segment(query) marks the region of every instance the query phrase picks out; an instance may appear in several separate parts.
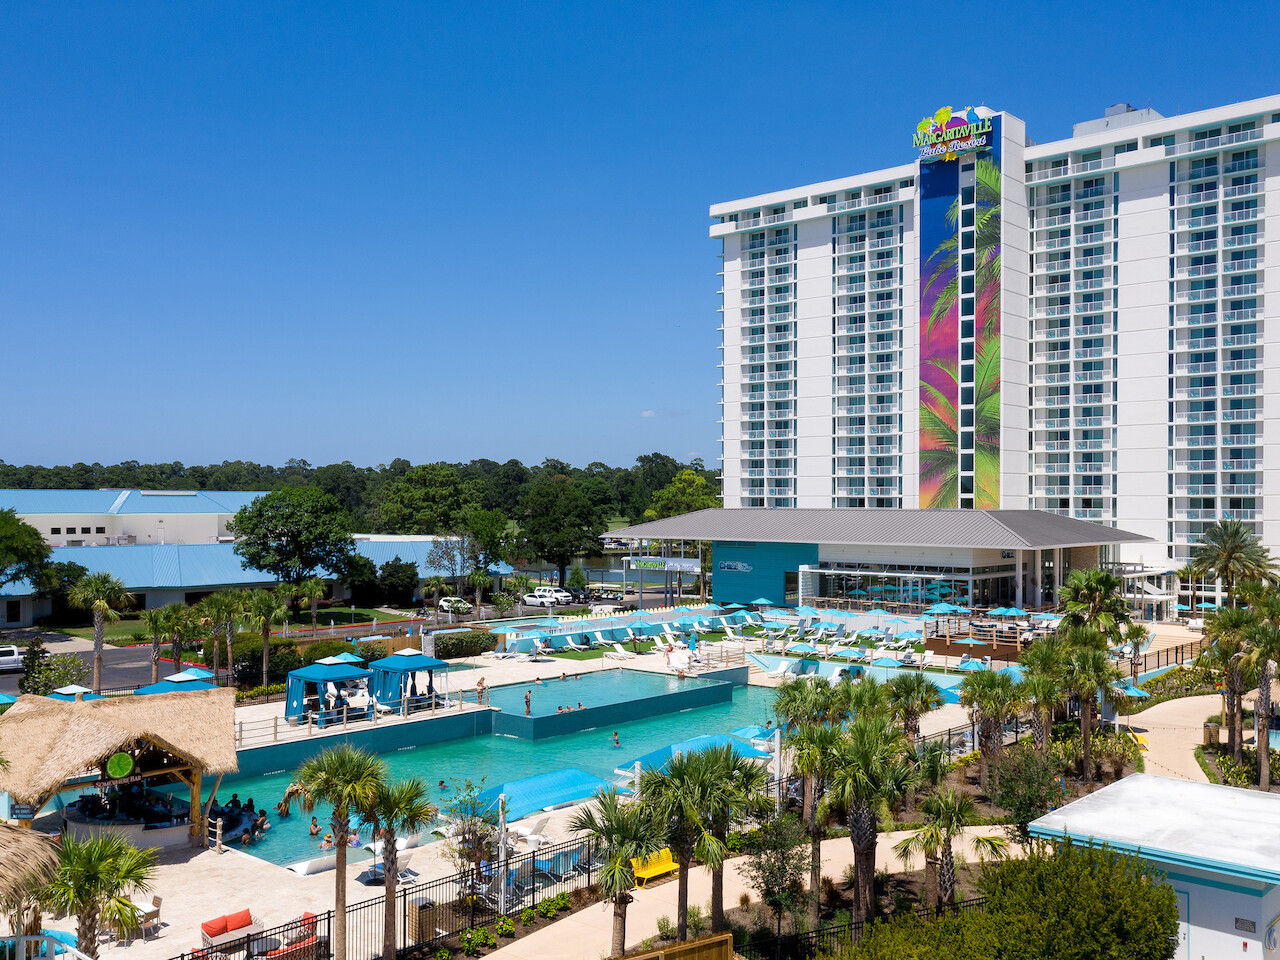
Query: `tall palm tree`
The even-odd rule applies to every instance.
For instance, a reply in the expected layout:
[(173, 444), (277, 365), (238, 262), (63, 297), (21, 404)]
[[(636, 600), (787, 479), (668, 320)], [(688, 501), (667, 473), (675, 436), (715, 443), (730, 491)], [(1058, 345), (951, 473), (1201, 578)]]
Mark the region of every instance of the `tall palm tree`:
[(174, 673), (182, 671), (182, 659), (186, 642), (198, 636), (201, 631), (201, 623), (195, 608), (190, 608), (179, 602), (166, 605), (163, 609), (166, 615), (168, 634), (170, 639)]
[(308, 604), (310, 612), (313, 637), (317, 633), (317, 615), (319, 603), (328, 593), (328, 589), (324, 581), (318, 577), (311, 577), (302, 581), (296, 588), (296, 596)]
[(286, 811), (295, 801), (309, 814), (319, 803), (331, 806), (330, 829), (334, 836), (336, 856), (334, 926), (334, 960), (346, 960), (346, 843), (352, 814), (358, 814), (370, 806), (381, 788), (386, 776), (386, 764), (375, 755), (346, 744), (340, 744), (305, 760), (295, 770), (293, 780), (285, 790), (283, 801)]
[(613, 904), (613, 923), (611, 956), (622, 956), (626, 949), (625, 929), (627, 906), (633, 900), (631, 893), (635, 883), (631, 860), (647, 858), (662, 848), (665, 842), (663, 828), (651, 815), (645, 803), (621, 802), (616, 787), (596, 793), (594, 802), (580, 807), (570, 822), (569, 830), (586, 835), (597, 844), (598, 880), (603, 896)]
[(916, 783), (916, 774), (906, 755), (906, 739), (885, 715), (860, 716), (849, 725), (833, 763), (829, 792), (824, 800), (830, 809), (843, 813), (847, 819), (854, 856), (856, 920), (870, 919), (873, 912), (875, 857), (879, 814), (883, 808), (898, 801)]
[(121, 930), (133, 928), (139, 920), (131, 901), (132, 896), (149, 891), (155, 864), (155, 848), (139, 850), (120, 834), (105, 832), (83, 839), (71, 834), (64, 835), (58, 850), (58, 866), (42, 898), (59, 913), (76, 914), (78, 949), (94, 960), (98, 957), (98, 935), (102, 924)]
[(260, 632), (262, 639), (261, 683), (264, 687), (268, 685), (269, 676), (270, 636), (273, 624), (284, 617), (287, 612), (287, 599), (275, 590), (258, 590), (251, 594), (244, 608), (245, 625)]
[(809, 906), (812, 921), (816, 924), (820, 910), (822, 843), (826, 830), (827, 811), (820, 809), (819, 794), (832, 766), (843, 735), (841, 729), (810, 721), (792, 729), (784, 742), (792, 751), (792, 770), (802, 778), (804, 803), (802, 810), (802, 819), (810, 838), (810, 867)]
[(381, 842), (385, 888), (384, 911), (383, 960), (396, 960), (397, 953), (395, 919), (396, 915), (396, 889), (398, 877), (398, 853), (396, 845), (397, 838), (418, 832), (435, 820), (438, 810), (428, 799), (429, 789), (420, 777), (388, 783), (384, 781), (379, 783), (374, 797), (361, 811), (363, 819), (374, 827)]
[[(768, 780), (766, 768), (752, 759), (741, 757), (728, 745), (704, 750), (708, 764), (714, 768), (710, 776), (719, 787), (708, 794), (704, 816), (710, 827), (710, 831), (719, 843), (726, 845), (731, 823), (753, 812), (763, 812), (770, 804), (765, 790)], [(724, 864), (722, 860), (711, 867), (711, 920), (712, 932), (720, 932), (725, 928), (724, 905)]]
[(1062, 640), (1056, 635), (1039, 640), (1024, 652), (1018, 660), (1025, 671), (1018, 685), (1019, 700), (1031, 723), (1033, 743), (1036, 750), (1042, 754), (1047, 752), (1050, 731), (1054, 715), (1065, 694), (1064, 678), (1066, 667), (1065, 647)]
[(170, 618), (166, 608), (159, 607), (143, 610), (140, 614), (140, 620), (151, 639), (151, 684), (159, 681), (159, 665), (162, 642), (169, 637)]
[(224, 590), (211, 594), (203, 599), (198, 606), (199, 615), (209, 631), (209, 639), (212, 646), (212, 669), (216, 683), (220, 666), (220, 655), (221, 645), (225, 639), (227, 658), (227, 669), (229, 678), (233, 671), (233, 642), (235, 625), (242, 612), (242, 597), (238, 591)]
[(709, 763), (705, 751), (674, 756), (662, 769), (652, 768), (641, 775), (640, 791), (643, 802), (665, 831), (667, 843), (679, 868), (677, 896), (677, 919), (678, 941), (687, 939), (689, 868), (694, 856), (712, 868), (723, 862), (727, 847), (713, 835), (703, 813), (710, 805), (710, 796), (721, 787), (715, 780), (715, 766)]
[[(423, 584), (423, 590), (431, 592), (433, 599), (433, 605), (435, 610), (434, 619), (436, 624), (439, 625), (439, 602), (442, 592), (446, 586), (446, 582), (444, 578), (438, 575), (432, 575), (424, 579)], [(523, 613), (522, 606), (520, 611)]]
[(1253, 580), (1273, 582), (1277, 579), (1276, 564), (1268, 549), (1262, 546), (1260, 537), (1241, 520), (1221, 520), (1206, 528), (1194, 555), (1194, 564), (1223, 584), (1229, 605), (1234, 602), (1233, 585), (1241, 580)]
[(100, 694), (105, 623), (119, 620), (119, 611), (133, 603), (135, 597), (127, 591), (120, 579), (107, 572), (88, 573), (70, 588), (67, 601), (74, 607), (92, 610), (93, 626), (93, 692)]
[(1060, 627), (1064, 630), (1086, 626), (1101, 631), (1113, 645), (1119, 641), (1124, 628), (1132, 622), (1127, 601), (1121, 596), (1122, 582), (1108, 570), (1073, 570), (1061, 585), (1059, 591), (1059, 604), (1063, 617)]
[(1259, 788), (1264, 791), (1270, 791), (1270, 738), (1271, 686), (1276, 674), (1276, 662), (1280, 660), (1280, 628), (1269, 619), (1250, 627), (1246, 633), (1247, 650), (1245, 662), (1257, 676), (1258, 690), (1254, 713), (1255, 721), (1255, 734), (1259, 771)]
[[(900, 722), (907, 741), (908, 754), (915, 762), (921, 718), (944, 705), (945, 698), (940, 687), (919, 670), (893, 676), (886, 685), (892, 715)], [(909, 791), (906, 800), (907, 809), (914, 808), (914, 791)]]
[(477, 568), (466, 577), (468, 583), (475, 592), (475, 605), (477, 619), (483, 620), (483, 592), (492, 588), (493, 578), (486, 570)]
[(1068, 658), (1064, 680), (1067, 689), (1079, 698), (1083, 762), (1083, 774), (1086, 779), (1092, 777), (1091, 738), (1095, 707), (1098, 696), (1108, 690), (1113, 683), (1122, 678), (1122, 673), (1111, 661), (1106, 651), (1093, 646), (1074, 646), (1069, 649)]
[(1225, 713), (1224, 722), (1228, 729), (1228, 748), (1236, 762), (1240, 762), (1242, 755), (1242, 703), (1246, 685), (1247, 633), (1259, 622), (1259, 614), (1257, 610), (1228, 607), (1217, 611), (1206, 619), (1205, 632), (1211, 645), (1202, 650), (1199, 659), (1203, 666), (1222, 672)]
[(1203, 571), (1198, 567), (1193, 559), (1174, 572), (1180, 586), (1187, 585), (1189, 589), (1189, 606), (1192, 611), (1196, 611), (1196, 595), (1197, 583), (1204, 575)]
[[(934, 908), (941, 910), (953, 901), (956, 877), (953, 842), (976, 817), (976, 803), (969, 794), (953, 789), (944, 789), (930, 794), (921, 805), (929, 819), (924, 829), (895, 846), (895, 851), (908, 856), (912, 853), (935, 851), (938, 863), (937, 900)], [(970, 839), (980, 857), (1001, 857), (1007, 852), (1009, 845), (1007, 838), (996, 836), (975, 836)]]
[(980, 759), (980, 784), (984, 792), (989, 792), (988, 786), (991, 763), (1003, 753), (1003, 728), (1015, 715), (1021, 704), (1017, 686), (1012, 676), (1003, 672), (984, 670), (971, 673), (959, 684), (961, 703), (969, 710), (972, 721), (977, 725)]
[(508, 589), (516, 600), (520, 615), (524, 615), (523, 604), (523, 596), (532, 591), (532, 581), (526, 574), (515, 574), (506, 578), (506, 582)]

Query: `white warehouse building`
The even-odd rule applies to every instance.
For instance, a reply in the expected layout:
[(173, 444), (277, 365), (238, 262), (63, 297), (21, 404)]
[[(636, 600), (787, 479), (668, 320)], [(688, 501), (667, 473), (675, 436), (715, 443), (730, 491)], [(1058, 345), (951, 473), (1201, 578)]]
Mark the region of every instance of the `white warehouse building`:
[(1280, 95), (1172, 118), (1121, 104), (1073, 128), (1071, 139), (1035, 144), (1020, 118), (981, 107), (943, 108), (901, 134), (916, 159), (902, 166), (713, 205), (711, 235), (723, 242), (723, 489), (726, 508), (926, 507), (1035, 509), (1120, 527), (1152, 539), (1123, 545), (1111, 559), (1154, 574), (1185, 564), (1204, 528), (1222, 518), (1245, 520), (1272, 547), (1280, 546), (1280, 489), (1267, 494), (1265, 475), (1280, 477), (1280, 447), (1263, 442), (1280, 428), (1280, 371), (1280, 322), (1265, 323), (1268, 303), (1280, 303), (1280, 227), (1267, 227), (1280, 208)]

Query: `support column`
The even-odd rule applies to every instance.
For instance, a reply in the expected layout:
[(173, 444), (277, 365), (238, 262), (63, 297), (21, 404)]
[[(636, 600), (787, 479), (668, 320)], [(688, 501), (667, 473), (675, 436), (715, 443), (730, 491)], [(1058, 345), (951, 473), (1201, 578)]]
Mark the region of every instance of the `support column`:
[(1041, 605), (1042, 601), (1041, 574), (1041, 554), (1039, 549), (1031, 550), (1030, 587), (1030, 601), (1032, 605), (1037, 606)]
[(1059, 547), (1053, 549), (1053, 560), (1054, 582), (1052, 593), (1052, 602), (1056, 608), (1059, 601), (1059, 590), (1064, 579), (1063, 564), (1063, 549)]
[(1024, 567), (1026, 551), (1019, 550), (1017, 553), (1016, 567), (1017, 573), (1015, 579), (1015, 605), (1021, 608), (1024, 603), (1024, 580), (1025, 578)]
[(190, 834), (192, 846), (204, 846), (206, 834), (202, 800), (202, 769), (198, 766), (194, 766), (191, 783), (190, 806)]

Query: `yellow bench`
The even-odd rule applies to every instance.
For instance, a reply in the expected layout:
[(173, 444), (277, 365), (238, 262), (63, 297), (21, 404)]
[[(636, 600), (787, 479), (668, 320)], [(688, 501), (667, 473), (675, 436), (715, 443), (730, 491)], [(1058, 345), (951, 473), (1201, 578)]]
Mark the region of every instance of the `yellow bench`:
[(673, 861), (671, 852), (669, 848), (664, 848), (656, 853), (642, 860), (638, 858), (631, 858), (631, 864), (638, 887), (644, 888), (646, 880), (650, 878), (678, 872), (679, 868), (678, 864)]

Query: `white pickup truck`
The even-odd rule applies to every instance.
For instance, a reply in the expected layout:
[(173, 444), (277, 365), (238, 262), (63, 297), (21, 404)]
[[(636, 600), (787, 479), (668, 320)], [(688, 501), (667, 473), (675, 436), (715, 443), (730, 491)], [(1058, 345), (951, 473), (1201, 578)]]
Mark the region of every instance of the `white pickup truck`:
[(526, 605), (549, 607), (559, 604), (568, 604), (572, 602), (572, 596), (566, 591), (557, 587), (539, 586), (531, 593), (524, 596), (521, 601)]
[(0, 672), (19, 671), (22, 669), (22, 661), (23, 657), (22, 652), (18, 647), (11, 645), (0, 645)]

